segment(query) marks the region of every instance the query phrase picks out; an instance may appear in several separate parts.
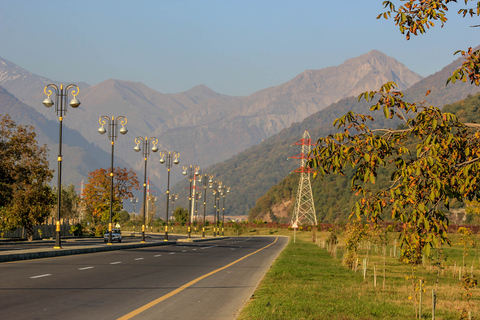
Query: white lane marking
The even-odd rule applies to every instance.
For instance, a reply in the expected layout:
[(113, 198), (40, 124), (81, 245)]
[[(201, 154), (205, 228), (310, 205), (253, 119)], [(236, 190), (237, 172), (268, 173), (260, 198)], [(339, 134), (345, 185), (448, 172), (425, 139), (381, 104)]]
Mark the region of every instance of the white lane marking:
[(215, 245), (213, 246), (203, 247), (199, 249), (206, 249), (214, 247), (217, 247), (219, 245)]
[(138, 260), (143, 260), (145, 258), (135, 258), (137, 259), (133, 259), (137, 261)]
[(160, 257), (162, 255), (158, 254), (160, 255), (154, 255), (154, 257)]
[(170, 252), (172, 253), (168, 253), (171, 254), (175, 254), (175, 252)]
[(192, 249), (192, 251), (196, 251), (198, 249)]
[(182, 253), (187, 252), (187, 250), (182, 250)]
[(113, 265), (117, 264), (121, 264), (121, 262), (120, 261), (109, 263)]
[(93, 266), (89, 266), (89, 267), (80, 268), (77, 270), (84, 270), (93, 269), (94, 267)]
[(44, 277), (51, 276), (51, 274), (42, 274), (44, 275), (40, 275), (29, 277), (32, 279), (34, 279)]

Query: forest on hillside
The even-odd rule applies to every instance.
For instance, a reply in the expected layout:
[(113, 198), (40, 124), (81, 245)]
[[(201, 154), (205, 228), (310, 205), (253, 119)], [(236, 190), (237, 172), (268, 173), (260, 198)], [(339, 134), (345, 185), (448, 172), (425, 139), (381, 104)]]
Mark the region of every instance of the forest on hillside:
[[(346, 170), (346, 176), (328, 175), (323, 179), (311, 177), (312, 190), (318, 222), (329, 223), (345, 221), (351, 213), (351, 209), (356, 197), (351, 191), (350, 181), (354, 170)], [(296, 196), (300, 174), (289, 174), (277, 184), (270, 189), (266, 194), (258, 198), (255, 205), (249, 212), (249, 221), (262, 219), (283, 222), (290, 222), (293, 211), (293, 204)], [(445, 105), (442, 110), (457, 115), (461, 122), (480, 123), (480, 94), (468, 95), (466, 99), (450, 104)], [(378, 173), (375, 186), (379, 188), (385, 187), (390, 181), (390, 177), (392, 173), (386, 170), (383, 170)], [(275, 214), (272, 208), (286, 202), (290, 203), (285, 212)], [(451, 209), (463, 207), (463, 203), (454, 203)], [(413, 140), (408, 148), (415, 151), (415, 143)], [(390, 217), (382, 217), (387, 220)]]

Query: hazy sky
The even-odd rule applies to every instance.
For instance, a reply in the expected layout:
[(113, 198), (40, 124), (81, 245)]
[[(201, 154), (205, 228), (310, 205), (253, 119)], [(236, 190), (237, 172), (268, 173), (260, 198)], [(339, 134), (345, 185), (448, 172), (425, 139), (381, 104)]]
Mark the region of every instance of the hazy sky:
[(456, 50), (478, 45), (480, 28), (469, 27), (479, 21), (459, 18), (456, 9), (449, 11), (449, 21), (443, 29), (436, 28), (407, 42), (392, 20), (376, 20), (376, 16), (383, 11), (382, 0), (294, 0), (290, 1), (274, 0), (220, 0), (216, 1), (198, 0), (136, 0), (132, 1), (106, 0), (0, 0), (0, 56), (31, 72), (55, 80), (96, 84), (111, 78), (141, 82), (162, 93), (173, 93), (185, 91), (197, 85), (204, 84), (219, 93), (231, 95), (248, 95), (256, 91), (286, 82), (306, 69), (318, 69), (341, 64), (346, 60), (377, 49), (394, 58), (422, 76), (427, 76), (439, 70), (456, 58), (453, 54)]

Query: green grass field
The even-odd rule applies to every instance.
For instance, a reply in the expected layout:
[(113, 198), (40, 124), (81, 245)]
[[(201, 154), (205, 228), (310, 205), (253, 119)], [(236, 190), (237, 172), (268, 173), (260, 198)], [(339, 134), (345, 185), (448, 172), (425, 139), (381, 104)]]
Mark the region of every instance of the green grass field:
[[(478, 278), (480, 262), (476, 249), (471, 246), (465, 259), (466, 267), (460, 268), (463, 262), (463, 247), (459, 243), (460, 235), (451, 235), (452, 247), (446, 246), (443, 250), (445, 259), (438, 265), (426, 258), (422, 264), (413, 267), (400, 261), (399, 257), (393, 257), (393, 243), (398, 234), (389, 234), (389, 244), (384, 250), (378, 246), (364, 242), (360, 247), (359, 266), (356, 272), (342, 265), (343, 249), (343, 240), (340, 236), (336, 251), (331, 250), (332, 254), (323, 246), (328, 233), (297, 232), (295, 244), (293, 240), (293, 232), (290, 232), (291, 239), (286, 248), (279, 256), (240, 315), (238, 319), (406, 319), (415, 319), (420, 311), (420, 278), (423, 282), (421, 311), (423, 319), (432, 319), (432, 290), (435, 290), (436, 298), (435, 319), (465, 319), (469, 319), (467, 311), (470, 311), (471, 319), (476, 319), (480, 314), (480, 295), (477, 288), (465, 290), (459, 277), (459, 271), (470, 274), (473, 266), (473, 275)], [(366, 260), (366, 278), (364, 280), (363, 265)], [(472, 293), (468, 302), (464, 293)]]

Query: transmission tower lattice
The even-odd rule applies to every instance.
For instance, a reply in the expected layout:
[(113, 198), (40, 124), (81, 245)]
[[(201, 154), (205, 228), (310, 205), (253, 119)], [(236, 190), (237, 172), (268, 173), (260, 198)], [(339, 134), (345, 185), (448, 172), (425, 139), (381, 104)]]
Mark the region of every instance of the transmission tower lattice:
[(301, 145), (301, 153), (289, 158), (301, 159), (301, 167), (300, 167), (292, 172), (300, 173), (300, 180), (296, 197), (292, 219), (292, 225), (298, 225), (306, 220), (311, 224), (317, 226), (317, 221), (310, 179), (310, 173), (312, 173), (312, 169), (305, 167), (311, 147), (315, 145), (309, 135), (308, 131), (305, 131), (303, 135), (302, 139), (292, 145)]

